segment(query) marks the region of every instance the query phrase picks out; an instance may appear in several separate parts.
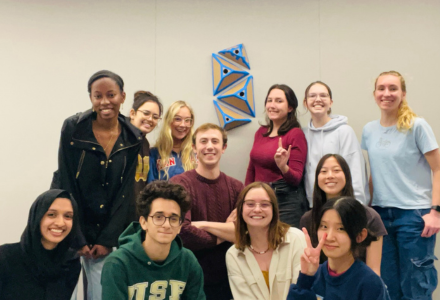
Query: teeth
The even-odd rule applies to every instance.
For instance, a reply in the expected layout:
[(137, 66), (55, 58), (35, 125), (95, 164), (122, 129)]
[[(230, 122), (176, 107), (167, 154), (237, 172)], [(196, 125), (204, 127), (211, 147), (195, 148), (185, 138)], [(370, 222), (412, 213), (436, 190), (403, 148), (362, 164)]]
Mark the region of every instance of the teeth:
[(254, 216), (250, 218), (257, 219), (261, 219), (264, 217), (258, 216)]
[(326, 184), (329, 186), (334, 186), (337, 184), (335, 183), (331, 182)]
[(58, 233), (62, 233), (64, 231), (56, 229), (51, 229), (51, 231)]

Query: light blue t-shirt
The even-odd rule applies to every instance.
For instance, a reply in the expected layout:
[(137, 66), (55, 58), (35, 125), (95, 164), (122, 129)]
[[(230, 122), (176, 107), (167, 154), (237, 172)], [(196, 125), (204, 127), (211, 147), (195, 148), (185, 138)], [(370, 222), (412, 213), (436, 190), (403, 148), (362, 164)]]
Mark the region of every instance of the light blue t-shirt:
[(398, 131), (396, 126), (385, 127), (381, 126), (379, 120), (373, 121), (367, 124), (363, 129), (361, 148), (368, 151), (373, 183), (373, 201), (372, 205), (383, 207), (395, 207), (403, 209), (425, 209), (431, 207), (432, 197), (432, 180), (431, 169), (424, 155), (426, 153), (438, 148), (434, 134), (430, 126), (424, 119), (416, 118), (412, 129), (405, 132)]

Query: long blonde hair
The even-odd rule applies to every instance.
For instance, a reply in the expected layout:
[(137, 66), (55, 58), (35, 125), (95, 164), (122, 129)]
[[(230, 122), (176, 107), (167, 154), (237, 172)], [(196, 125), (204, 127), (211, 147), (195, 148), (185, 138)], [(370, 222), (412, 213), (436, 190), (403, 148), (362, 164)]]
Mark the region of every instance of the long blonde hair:
[[(409, 106), (405, 95), (402, 99), (402, 101), (399, 107), (398, 112), (397, 129), (400, 131), (406, 131), (411, 129), (414, 123), (414, 119), (418, 116), (414, 112)], [(405, 81), (403, 77), (399, 72), (395, 71), (386, 71), (388, 72), (383, 72), (376, 78), (375, 83), (375, 88), (373, 94), (376, 90), (376, 86), (378, 78), (385, 75), (390, 75), (395, 76), (399, 78), (401, 84), (401, 88), (402, 92), (406, 94), (406, 85)]]
[(180, 155), (182, 163), (182, 167), (186, 171), (194, 169), (195, 165), (195, 160), (193, 155), (192, 146), (192, 140), (194, 121), (194, 114), (192, 108), (184, 101), (179, 100), (171, 104), (164, 116), (164, 121), (158, 138), (156, 142), (155, 147), (157, 147), (160, 157), (160, 165), (159, 163), (160, 170), (164, 170), (166, 179), (169, 179), (168, 168), (170, 168), (166, 166), (171, 154), (173, 147), (173, 140), (171, 128), (171, 124), (174, 120), (174, 118), (181, 108), (187, 107), (191, 114), (192, 122), (190, 130), (183, 140), (181, 146), (181, 150)]

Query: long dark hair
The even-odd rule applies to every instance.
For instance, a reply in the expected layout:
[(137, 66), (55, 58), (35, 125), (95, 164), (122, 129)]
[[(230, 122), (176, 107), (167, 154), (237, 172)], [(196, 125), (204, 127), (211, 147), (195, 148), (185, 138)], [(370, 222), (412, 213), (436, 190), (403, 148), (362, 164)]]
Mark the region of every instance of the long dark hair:
[(321, 210), (323, 206), (328, 200), (325, 192), (319, 187), (318, 182), (318, 177), (325, 161), (330, 157), (334, 157), (340, 166), (344, 174), (346, 182), (344, 187), (340, 192), (340, 196), (354, 197), (354, 192), (352, 184), (352, 179), (350, 169), (348, 164), (345, 159), (341, 156), (337, 154), (325, 154), (320, 160), (317, 165), (315, 173), (315, 181), (313, 193), (313, 206), (311, 214), (312, 214), (312, 225), (311, 229), (312, 233), (312, 241), (314, 244), (318, 244), (318, 240), (316, 234), (315, 234), (318, 228), (315, 224), (319, 217)]
[[(351, 241), (351, 250), (354, 256), (356, 256), (357, 251), (360, 246), (366, 247), (370, 245), (372, 241), (377, 241), (377, 238), (368, 231), (367, 224), (368, 221), (365, 207), (357, 200), (353, 197), (339, 196), (331, 199), (324, 204), (321, 209), (314, 225), (318, 229), (324, 213), (329, 210), (334, 209), (339, 215), (345, 231), (348, 235)], [(367, 237), (362, 242), (358, 243), (357, 238), (364, 228), (367, 229)], [(317, 239), (317, 233), (315, 233), (316, 237)]]
[[(296, 96), (293, 90), (289, 86), (282, 84), (275, 84), (270, 87), (266, 97), (265, 104), (266, 106), (268, 96), (273, 89), (279, 89), (283, 91), (286, 97), (287, 102), (289, 106), (293, 108), (291, 112), (288, 112), (286, 121), (282, 124), (278, 130), (278, 135), (284, 135), (290, 130), (294, 128), (301, 128), (300, 124), (297, 118), (297, 113), (298, 101)], [(266, 121), (267, 125), (263, 125), (268, 127), (268, 131), (262, 136), (269, 136), (273, 129), (273, 121), (269, 119), (266, 114)]]

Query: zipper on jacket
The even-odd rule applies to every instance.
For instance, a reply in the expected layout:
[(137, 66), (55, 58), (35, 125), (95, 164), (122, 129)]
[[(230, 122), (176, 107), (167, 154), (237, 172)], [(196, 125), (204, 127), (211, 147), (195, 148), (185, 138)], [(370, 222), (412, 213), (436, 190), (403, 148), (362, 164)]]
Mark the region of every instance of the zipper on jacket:
[(76, 179), (77, 179), (80, 173), (82, 165), (84, 160), (85, 154), (85, 150), (83, 150), (81, 155), (77, 171), (76, 175)]
[(121, 185), (123, 181), (123, 175), (125, 171), (126, 163), (126, 156), (124, 156), (124, 165), (123, 170), (121, 176), (122, 174), (121, 179)]

